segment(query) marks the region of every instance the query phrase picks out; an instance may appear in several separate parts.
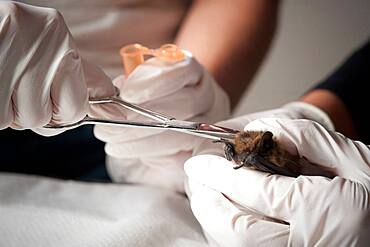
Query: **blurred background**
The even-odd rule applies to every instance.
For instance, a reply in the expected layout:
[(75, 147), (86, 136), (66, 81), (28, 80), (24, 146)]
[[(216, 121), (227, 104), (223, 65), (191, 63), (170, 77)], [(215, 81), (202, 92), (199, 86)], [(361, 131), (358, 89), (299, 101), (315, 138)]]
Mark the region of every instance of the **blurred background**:
[(240, 115), (261, 110), (279, 107), (283, 104), (296, 99), (315, 84), (323, 79), (353, 51), (370, 37), (370, 0), (284, 0), (281, 8), (278, 31), (268, 56), (253, 83), (250, 89), (236, 109), (233, 115)]

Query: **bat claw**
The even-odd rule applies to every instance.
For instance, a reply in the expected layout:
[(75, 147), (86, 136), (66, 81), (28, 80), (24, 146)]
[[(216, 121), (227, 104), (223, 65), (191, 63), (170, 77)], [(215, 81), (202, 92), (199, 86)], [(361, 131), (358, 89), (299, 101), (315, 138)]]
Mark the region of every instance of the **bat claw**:
[(245, 165), (243, 164), (235, 166), (232, 168), (236, 170), (239, 169)]

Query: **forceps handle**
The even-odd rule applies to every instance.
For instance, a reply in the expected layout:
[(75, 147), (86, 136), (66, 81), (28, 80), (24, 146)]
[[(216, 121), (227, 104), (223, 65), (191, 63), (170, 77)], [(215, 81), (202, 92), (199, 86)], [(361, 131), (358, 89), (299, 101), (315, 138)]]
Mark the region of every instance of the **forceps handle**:
[(117, 96), (111, 96), (113, 97), (97, 98), (93, 98), (89, 99), (89, 103), (93, 105), (94, 104), (99, 104), (112, 103), (117, 104), (125, 108), (133, 111), (137, 113), (152, 119), (155, 120), (162, 122), (166, 122), (174, 119), (173, 117), (169, 117), (151, 110), (143, 108), (137, 105), (128, 102), (121, 99)]
[(74, 123), (62, 125), (48, 125), (44, 126), (45, 128), (58, 129), (68, 129), (77, 127), (88, 124), (95, 124), (113, 126), (137, 127), (142, 128), (160, 129), (164, 129), (171, 130), (188, 134), (205, 138), (212, 139), (216, 141), (225, 140), (231, 139), (235, 137), (235, 133), (221, 132), (213, 132), (206, 129), (198, 130), (199, 123), (189, 123), (191, 122), (173, 120), (166, 122), (137, 122), (118, 120), (113, 120), (92, 118), (86, 115), (82, 120)]
[(169, 126), (167, 122), (136, 122), (120, 120), (116, 120), (102, 119), (94, 118), (87, 116), (84, 117), (84, 118), (77, 122), (72, 123), (68, 124), (58, 125), (48, 125), (44, 126), (45, 128), (60, 129), (66, 128), (66, 129), (78, 127), (83, 125), (92, 124), (99, 124), (113, 126), (138, 127), (148, 128), (159, 129), (168, 128), (173, 129), (177, 129), (175, 128), (181, 129), (181, 127), (174, 126)]

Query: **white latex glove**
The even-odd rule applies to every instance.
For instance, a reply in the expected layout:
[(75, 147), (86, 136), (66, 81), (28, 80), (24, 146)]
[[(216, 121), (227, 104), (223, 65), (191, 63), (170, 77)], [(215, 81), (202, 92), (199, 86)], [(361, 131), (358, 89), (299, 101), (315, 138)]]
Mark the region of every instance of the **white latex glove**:
[(114, 94), (114, 88), (109, 78), (98, 68), (82, 60), (77, 51), (72, 37), (60, 13), (53, 9), (37, 7), (24, 4), (5, 1), (0, 1), (0, 129), (10, 127), (18, 129), (32, 129), (39, 134), (51, 135), (62, 131), (47, 130), (39, 128), (49, 123), (71, 123), (82, 119), (88, 111), (88, 97), (110, 96)]
[(358, 243), (365, 243), (369, 233), (362, 229), (363, 224), (369, 226), (370, 200), (370, 149), (361, 142), (353, 141), (338, 133), (328, 131), (319, 124), (308, 120), (298, 120), (274, 119), (270, 118), (253, 121), (245, 127), (245, 130), (271, 131), (288, 151), (308, 158), (311, 162), (322, 165), (335, 172), (337, 176), (332, 179), (319, 176), (300, 176), (295, 178), (269, 174), (250, 169), (244, 169), (234, 170), (232, 164), (224, 158), (216, 155), (201, 155), (193, 157), (186, 162), (185, 171), (189, 179), (189, 194), (193, 212), (207, 234), (212, 243), (223, 246), (287, 246), (352, 246)]
[[(210, 75), (190, 54), (186, 53), (186, 59), (176, 63), (166, 63), (156, 58), (152, 58), (136, 68), (125, 81), (123, 76), (114, 80), (114, 84), (121, 89), (121, 97), (125, 100), (181, 120), (215, 122), (228, 117), (229, 113), (229, 101), (227, 96)], [(185, 160), (191, 156), (191, 151), (197, 138), (193, 136), (169, 131), (157, 130), (96, 126), (94, 130), (96, 137), (107, 143), (105, 149), (108, 156), (108, 169), (111, 176), (116, 182), (144, 183), (168, 188), (178, 191), (183, 191), (184, 174), (183, 167)], [(147, 118), (133, 112), (128, 112), (123, 118), (134, 121), (152, 121)]]

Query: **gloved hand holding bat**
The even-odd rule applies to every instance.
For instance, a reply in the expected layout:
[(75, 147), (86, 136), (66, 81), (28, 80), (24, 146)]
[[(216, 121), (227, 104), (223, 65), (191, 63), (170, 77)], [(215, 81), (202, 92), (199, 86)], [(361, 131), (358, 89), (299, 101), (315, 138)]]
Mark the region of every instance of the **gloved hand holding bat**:
[(361, 237), (366, 237), (361, 230), (363, 224), (369, 214), (370, 206), (369, 198), (370, 184), (370, 152), (368, 147), (361, 142), (353, 141), (340, 134), (328, 130), (319, 124), (309, 120), (295, 120), (270, 118), (253, 121), (245, 126), (245, 131), (271, 131), (288, 152), (306, 157), (310, 162), (323, 166), (337, 175), (332, 178), (320, 176), (300, 176), (296, 178), (270, 174), (246, 168), (234, 170), (231, 162), (220, 156), (205, 153), (215, 153), (216, 149), (206, 150), (198, 149), (198, 153), (203, 153), (188, 160), (185, 165), (185, 170), (188, 177), (188, 193), (194, 215), (202, 226), (210, 242), (222, 246), (243, 246), (248, 245), (257, 246), (310, 246), (318, 244), (324, 246), (347, 246), (358, 242)]

